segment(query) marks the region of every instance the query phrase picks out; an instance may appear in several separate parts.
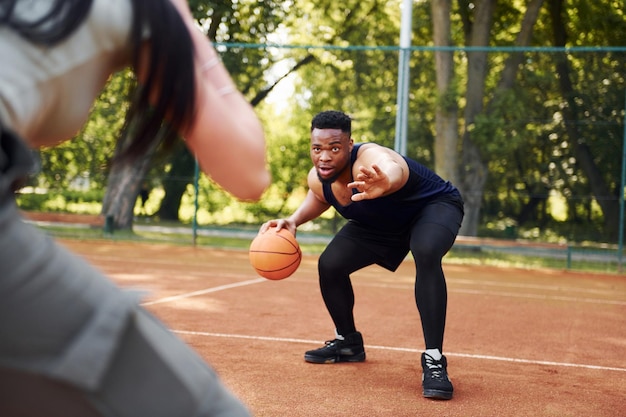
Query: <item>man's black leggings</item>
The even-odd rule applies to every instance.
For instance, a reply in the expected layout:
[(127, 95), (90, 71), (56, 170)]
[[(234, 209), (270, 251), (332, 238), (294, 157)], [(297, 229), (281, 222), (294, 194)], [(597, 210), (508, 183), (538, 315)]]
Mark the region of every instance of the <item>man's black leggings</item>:
[(446, 202), (435, 202), (425, 207), (407, 232), (399, 234), (390, 234), (375, 232), (354, 222), (347, 223), (330, 243), (320, 257), (318, 266), (320, 287), (324, 301), (339, 334), (346, 335), (356, 331), (355, 321), (353, 316), (354, 296), (350, 274), (372, 264), (379, 264), (393, 272), (411, 250), (416, 266), (415, 299), (421, 318), (426, 349), (437, 348), (442, 350), (446, 317), (447, 301), (447, 289), (441, 263), (443, 257), (452, 246), (460, 227), (463, 216), (462, 206)]

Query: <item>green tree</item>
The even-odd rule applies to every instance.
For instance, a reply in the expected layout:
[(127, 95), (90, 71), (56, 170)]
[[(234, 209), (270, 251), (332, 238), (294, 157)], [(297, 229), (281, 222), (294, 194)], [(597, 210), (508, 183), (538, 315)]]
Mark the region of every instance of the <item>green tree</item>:
[[(465, 235), (476, 236), (480, 222), (480, 211), (489, 172), (488, 161), (492, 154), (489, 150), (498, 151), (504, 149), (509, 153), (513, 145), (508, 136), (500, 136), (495, 128), (494, 119), (499, 120), (497, 112), (506, 106), (504, 102), (513, 88), (523, 57), (523, 53), (513, 53), (503, 61), (498, 62), (497, 57), (490, 56), (487, 49), (474, 49), (467, 53), (467, 75), (460, 162), (459, 185), (464, 196), (466, 215), (460, 233)], [(520, 47), (529, 46), (532, 39), (532, 31), (542, 4), (543, 0), (529, 0), (523, 14), (513, 7), (506, 8), (506, 13), (496, 14), (496, 0), (483, 0), (473, 3), (459, 0), (459, 8), (465, 35), (465, 45), (474, 48), (500, 44), (513, 45)], [(501, 31), (493, 33), (494, 20), (500, 18), (500, 24), (512, 16), (518, 16), (517, 31), (507, 35)]]
[[(567, 239), (580, 240), (587, 238), (604, 241), (614, 241), (618, 230), (619, 182), (621, 166), (620, 153), (606, 150), (622, 148), (624, 104), (624, 52), (590, 51), (573, 53), (526, 52), (513, 89), (498, 100), (494, 118), (482, 118), (481, 123), (492, 128), (492, 137), (504, 137), (506, 146), (485, 147), (490, 178), (486, 185), (483, 200), (486, 209), (481, 224), (497, 218), (509, 218), (514, 224), (537, 228), (558, 227)], [(570, 4), (548, 1), (536, 26), (533, 44), (541, 46), (624, 46), (623, 28), (625, 23), (623, 6), (615, 2), (601, 3), (580, 0)], [(556, 221), (550, 210), (550, 196), (561, 195), (566, 206), (566, 221)]]
[(37, 179), (38, 185), (47, 189), (53, 194), (63, 190), (71, 189), (80, 184), (82, 188), (87, 188), (91, 190), (102, 190), (106, 184), (109, 171), (109, 161), (114, 152), (117, 135), (122, 126), (127, 104), (124, 98), (128, 88), (129, 72), (123, 71), (113, 76), (97, 100), (91, 112), (90, 120), (77, 135), (78, 140), (68, 141), (54, 147), (41, 149), (40, 154), (42, 170)]
[[(557, 54), (555, 58), (555, 68), (559, 81), (559, 90), (562, 96), (562, 108), (564, 135), (567, 139), (571, 152), (581, 172), (585, 176), (591, 193), (602, 210), (604, 221), (604, 229), (609, 240), (617, 241), (619, 226), (619, 185), (617, 170), (618, 164), (607, 165), (615, 158), (605, 158), (603, 149), (619, 149), (618, 134), (611, 128), (602, 133), (587, 125), (578, 122), (586, 119), (594, 122), (615, 120), (617, 114), (611, 115), (605, 105), (605, 96), (611, 94), (607, 87), (621, 81), (625, 69), (623, 55), (614, 57), (610, 54), (605, 58), (587, 55), (572, 60), (565, 54)], [(609, 30), (604, 33), (599, 30), (594, 30), (595, 42), (610, 42), (612, 38), (623, 42), (625, 38), (615, 39), (614, 31), (622, 32), (626, 27), (623, 11), (618, 14), (616, 9), (610, 4), (598, 4), (591, 6), (585, 2), (578, 1), (579, 13), (575, 14), (567, 11), (563, 0), (548, 0), (555, 46), (563, 47), (568, 46), (568, 40), (572, 39), (568, 25), (576, 24), (584, 34), (589, 20), (577, 21), (581, 9), (587, 8), (588, 16), (601, 16), (601, 19), (595, 19), (599, 26)], [(594, 94), (598, 89), (606, 94), (600, 95)]]
[[(195, 1), (190, 4), (192, 11), (211, 39), (235, 42), (266, 42), (268, 34), (275, 30), (278, 23), (284, 14), (283, 3), (277, 2), (213, 2)], [(140, 185), (150, 168), (150, 164), (154, 153), (159, 153), (160, 149), (154, 149), (132, 162), (124, 161), (115, 164), (110, 171), (109, 180), (103, 206), (103, 214), (113, 217), (116, 228), (132, 228), (133, 210)], [(222, 59), (241, 90), (248, 96), (263, 88), (264, 72), (272, 63), (265, 59), (265, 51), (241, 48), (222, 52)], [(174, 152), (170, 152), (164, 162), (169, 168), (169, 173), (176, 176), (177, 181), (165, 180), (162, 185), (165, 189), (165, 198), (162, 209), (158, 212), (165, 218), (172, 218), (175, 211), (173, 207), (179, 206), (187, 186), (193, 179), (194, 165), (190, 163), (189, 152), (178, 147)], [(186, 178), (186, 183), (181, 182), (181, 178)], [(122, 142), (128, 138), (121, 138)]]
[[(518, 46), (617, 46), (626, 44), (624, 5), (616, 0), (597, 2), (590, 0), (515, 0), (509, 3), (492, 0), (434, 0), (413, 4), (413, 50), (410, 62), (410, 92), (407, 155), (431, 167), (463, 189), (467, 214), (462, 234), (478, 234), (490, 221), (509, 222), (528, 228), (567, 227), (568, 238), (575, 239), (575, 227), (593, 229), (593, 236), (604, 240), (616, 235), (621, 163), (619, 153), (606, 150), (620, 149), (623, 134), (625, 53), (617, 51), (565, 53), (489, 50), (484, 48)], [(356, 141), (374, 141), (393, 148), (396, 108), (398, 49), (387, 47), (399, 44), (401, 2), (380, 0), (347, 1), (311, 0), (256, 2), (247, 0), (235, 2), (190, 1), (194, 13), (207, 35), (218, 43), (218, 50), (240, 89), (244, 92), (266, 125), (269, 164), (275, 181), (259, 203), (239, 204), (208, 179), (201, 178), (201, 210), (218, 211), (227, 206), (245, 212), (238, 218), (254, 222), (289, 212), (303, 195), (308, 164), (308, 134), (310, 118), (319, 111), (334, 108), (353, 115)], [(125, 72), (115, 76), (94, 108), (90, 122), (80, 134), (81, 139), (42, 153), (42, 185), (64, 188), (88, 171), (91, 186), (104, 187), (126, 103), (121, 99), (129, 74)], [(194, 171), (193, 159), (182, 145), (167, 154), (146, 155), (145, 162), (110, 175), (103, 212), (112, 209), (128, 228), (132, 222), (132, 210), (141, 181), (148, 176), (166, 191), (159, 215), (163, 218), (178, 218), (182, 201), (186, 201)], [(550, 206), (554, 194), (565, 197), (567, 224), (561, 224), (553, 218)], [(423, 51), (422, 45), (471, 47), (467, 52)], [(276, 99), (277, 90), (287, 82), (292, 89), (289, 95)], [(290, 47), (261, 47), (265, 43), (289, 43)]]
[[(200, 25), (206, 32), (208, 37), (217, 42), (226, 42), (248, 44), (267, 43), (269, 36), (277, 30), (281, 21), (290, 10), (286, 8), (288, 3), (271, 1), (261, 2), (244, 1), (238, 2), (218, 2), (196, 1), (189, 4)], [(274, 63), (263, 48), (235, 48), (218, 48), (223, 61), (239, 88), (250, 100), (253, 107), (260, 103), (271, 88), (267, 86), (265, 74)], [(162, 184), (165, 191), (165, 195), (158, 213), (161, 219), (178, 220), (180, 204), (187, 189), (193, 178), (195, 168), (192, 156), (186, 148), (178, 147), (165, 158), (165, 164), (169, 167)], [(213, 192), (222, 193), (223, 191), (218, 188)], [(225, 198), (229, 202), (234, 203), (233, 199)]]

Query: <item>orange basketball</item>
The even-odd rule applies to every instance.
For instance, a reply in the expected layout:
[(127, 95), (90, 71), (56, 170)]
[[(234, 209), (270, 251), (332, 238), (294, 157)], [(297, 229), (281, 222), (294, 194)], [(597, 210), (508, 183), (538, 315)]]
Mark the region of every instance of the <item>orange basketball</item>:
[(270, 280), (279, 280), (287, 278), (294, 273), (300, 264), (302, 256), (299, 245), (294, 236), (286, 229), (280, 229), (272, 228), (263, 233), (257, 235), (250, 244), (249, 255), (250, 263), (259, 275)]

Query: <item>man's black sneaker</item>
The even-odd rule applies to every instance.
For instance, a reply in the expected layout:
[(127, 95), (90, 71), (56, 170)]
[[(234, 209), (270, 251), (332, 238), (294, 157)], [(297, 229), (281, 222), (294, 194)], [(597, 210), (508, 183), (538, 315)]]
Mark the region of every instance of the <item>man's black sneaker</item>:
[(434, 359), (429, 355), (425, 353), (422, 353), (421, 359), (423, 371), (422, 379), (423, 389), (423, 396), (427, 398), (447, 400), (452, 398), (453, 394), (453, 387), (447, 375), (447, 361), (445, 355), (438, 361)]
[(360, 332), (354, 332), (344, 337), (344, 340), (335, 339), (326, 342), (325, 346), (318, 349), (312, 350), (305, 352), (304, 358), (306, 362), (324, 364), (342, 362), (364, 362), (366, 357), (365, 353), (362, 336)]

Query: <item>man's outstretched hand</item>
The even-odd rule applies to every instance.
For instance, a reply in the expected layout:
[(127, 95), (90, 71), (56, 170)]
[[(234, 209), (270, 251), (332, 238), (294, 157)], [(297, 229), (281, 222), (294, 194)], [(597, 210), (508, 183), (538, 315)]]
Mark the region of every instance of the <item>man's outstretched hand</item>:
[(349, 188), (356, 188), (359, 192), (351, 196), (352, 201), (358, 201), (377, 198), (382, 196), (389, 191), (391, 185), (390, 180), (387, 174), (381, 170), (377, 164), (372, 164), (370, 168), (363, 166), (359, 166), (359, 174), (357, 174), (356, 180), (346, 185)]

